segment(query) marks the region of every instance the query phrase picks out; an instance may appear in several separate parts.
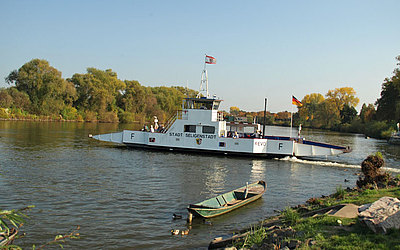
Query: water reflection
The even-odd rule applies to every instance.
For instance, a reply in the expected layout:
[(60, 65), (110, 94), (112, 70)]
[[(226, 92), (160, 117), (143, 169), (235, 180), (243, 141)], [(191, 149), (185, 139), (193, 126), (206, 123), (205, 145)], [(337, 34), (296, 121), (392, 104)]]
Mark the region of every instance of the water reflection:
[(215, 194), (220, 193), (225, 190), (225, 183), (228, 170), (227, 169), (226, 165), (222, 164), (222, 163), (217, 161), (210, 164), (210, 169), (205, 172), (206, 179), (205, 184), (205, 190), (212, 196)]
[(260, 180), (264, 180), (266, 173), (266, 162), (262, 160), (252, 160), (252, 165), (250, 179), (251, 181), (249, 182), (255, 182)]

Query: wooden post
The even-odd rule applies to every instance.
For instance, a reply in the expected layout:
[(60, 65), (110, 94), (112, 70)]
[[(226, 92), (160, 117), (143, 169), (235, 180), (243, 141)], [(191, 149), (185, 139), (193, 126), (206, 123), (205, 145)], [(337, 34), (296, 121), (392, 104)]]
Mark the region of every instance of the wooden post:
[(190, 211), (188, 214), (187, 222), (190, 224), (192, 223), (193, 215)]

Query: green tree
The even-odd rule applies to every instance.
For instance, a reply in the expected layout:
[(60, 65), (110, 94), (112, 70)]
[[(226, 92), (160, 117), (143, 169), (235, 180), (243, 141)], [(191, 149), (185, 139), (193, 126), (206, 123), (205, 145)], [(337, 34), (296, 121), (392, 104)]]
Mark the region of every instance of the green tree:
[(117, 78), (117, 74), (110, 69), (105, 70), (105, 71), (93, 68), (88, 68), (86, 74), (74, 74), (69, 82), (73, 83), (76, 88), (78, 95), (78, 97), (75, 103), (76, 107), (80, 110), (90, 111), (88, 113), (94, 112), (98, 114), (100, 120), (108, 122), (111, 121), (117, 121), (117, 98), (126, 87), (125, 83)]
[(9, 108), (13, 104), (13, 100), (12, 96), (8, 93), (7, 89), (3, 88), (0, 88), (0, 107), (5, 108)]
[(306, 95), (302, 100), (302, 102), (303, 106), (299, 107), (299, 112), (298, 110), (300, 120), (300, 124), (301, 123), (307, 126), (315, 127), (316, 126), (316, 122), (315, 118), (317, 117), (317, 112), (321, 103), (323, 103), (325, 99), (322, 94), (316, 93), (311, 93), (313, 94)]
[(143, 113), (145, 109), (146, 103), (146, 95), (145, 87), (141, 86), (139, 82), (137, 81), (130, 81), (126, 80), (125, 82), (126, 86), (125, 90), (124, 90), (122, 95), (119, 96), (118, 105), (121, 108), (125, 111), (132, 113)]
[[(376, 103), (377, 107), (377, 111), (376, 112), (378, 120), (383, 120), (399, 122), (400, 118), (400, 68), (397, 68), (393, 71), (394, 75), (390, 78), (386, 78), (382, 86), (381, 97), (377, 99)], [(398, 62), (397, 65), (400, 65), (400, 55), (396, 58)]]
[(342, 125), (343, 124), (349, 124), (353, 121), (356, 116), (357, 118), (357, 110), (353, 107), (351, 107), (346, 104), (345, 104), (340, 112), (340, 117)]
[(48, 61), (39, 59), (33, 59), (17, 70), (12, 71), (6, 78), (6, 81), (10, 84), (14, 84), (18, 91), (26, 93), (29, 97), (31, 103), (30, 107), (30, 111), (34, 113), (47, 115), (54, 114), (60, 114), (60, 113), (66, 105), (71, 105), (76, 97), (76, 92), (74, 86), (70, 83), (64, 80), (61, 76), (61, 72), (51, 66)]
[(182, 103), (182, 99), (186, 97), (185, 96), (179, 89), (171, 87), (153, 87), (152, 89), (152, 93), (153, 93), (157, 100), (157, 104), (160, 109), (169, 114), (171, 114), (177, 110), (181, 105)]
[(319, 105), (316, 114), (316, 118), (315, 120), (317, 127), (321, 127), (329, 129), (335, 127), (336, 125), (340, 123), (340, 112), (337, 108), (337, 103), (333, 100), (331, 99), (327, 99)]

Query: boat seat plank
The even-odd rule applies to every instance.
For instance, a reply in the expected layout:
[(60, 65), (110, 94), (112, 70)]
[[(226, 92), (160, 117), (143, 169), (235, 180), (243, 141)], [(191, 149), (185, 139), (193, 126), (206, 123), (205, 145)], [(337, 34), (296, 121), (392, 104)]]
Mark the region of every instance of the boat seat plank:
[(222, 195), (222, 196), (225, 200), (227, 204), (228, 203), (233, 200), (236, 200), (237, 198), (233, 192), (229, 193), (227, 193)]
[(219, 204), (219, 206), (225, 206), (223, 205), (227, 203), (221, 198), (223, 197), (216, 197), (216, 199)]
[[(249, 193), (259, 194), (260, 193), (264, 191), (264, 189), (265, 188), (261, 187), (255, 186), (257, 187), (249, 187), (248, 192)], [(239, 192), (245, 192), (246, 188), (245, 187), (243, 188), (241, 188), (235, 191)]]
[(226, 204), (229, 206), (231, 206), (236, 204), (242, 201), (243, 200), (233, 200), (230, 202)]

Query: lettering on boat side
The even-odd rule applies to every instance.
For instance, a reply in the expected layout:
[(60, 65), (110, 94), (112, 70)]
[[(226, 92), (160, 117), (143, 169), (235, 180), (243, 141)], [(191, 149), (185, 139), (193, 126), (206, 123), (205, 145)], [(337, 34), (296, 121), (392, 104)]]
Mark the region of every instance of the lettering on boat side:
[(282, 146), (283, 148), (283, 143), (278, 143), (278, 150), (281, 150)]
[[(193, 138), (210, 139), (216, 139), (216, 135), (200, 134), (185, 133), (185, 137), (189, 138)], [(181, 132), (177, 133), (173, 132), (170, 132), (168, 135), (172, 137), (183, 137), (183, 133)]]
[(216, 135), (212, 135), (198, 134), (185, 133), (185, 136), (189, 138), (195, 138), (210, 139), (216, 139)]
[(179, 133), (171, 132), (170, 131), (169, 136), (182, 137), (183, 135), (183, 133)]
[(255, 145), (257, 146), (264, 147), (266, 146), (266, 142), (264, 141), (265, 142), (255, 141)]
[(134, 137), (134, 133), (131, 133), (131, 139), (135, 138)]

